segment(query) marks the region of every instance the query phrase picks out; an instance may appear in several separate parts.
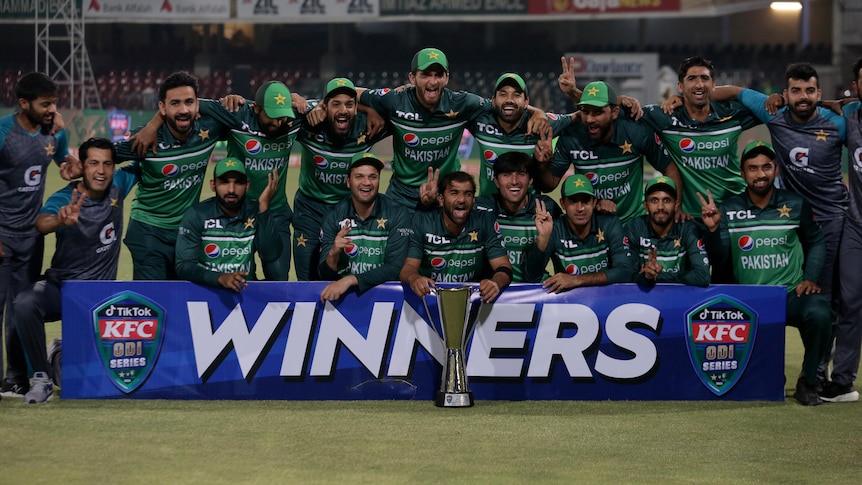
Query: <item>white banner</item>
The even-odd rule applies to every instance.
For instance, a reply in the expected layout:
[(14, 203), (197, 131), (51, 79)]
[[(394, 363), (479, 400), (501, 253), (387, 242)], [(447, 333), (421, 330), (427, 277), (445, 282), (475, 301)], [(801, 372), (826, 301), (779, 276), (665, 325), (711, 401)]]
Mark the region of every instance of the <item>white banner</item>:
[(120, 19), (134, 22), (143, 18), (164, 20), (181, 19), (228, 19), (230, 15), (230, 0), (83, 0), (83, 17), (93, 19)]
[(279, 22), (288, 20), (318, 22), (350, 22), (362, 19), (379, 17), (378, 0), (237, 0), (237, 9), (236, 16), (237, 20), (246, 20)]

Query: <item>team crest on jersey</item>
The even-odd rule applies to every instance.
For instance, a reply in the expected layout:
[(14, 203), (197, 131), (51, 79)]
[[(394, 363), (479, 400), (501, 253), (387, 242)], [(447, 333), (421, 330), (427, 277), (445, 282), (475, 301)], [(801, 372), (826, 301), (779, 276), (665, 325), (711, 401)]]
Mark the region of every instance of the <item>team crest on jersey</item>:
[(741, 377), (750, 358), (755, 339), (757, 318), (756, 313), (742, 302), (725, 295), (720, 295), (715, 298), (699, 304), (686, 314), (686, 340), (691, 361), (695, 371), (703, 384), (717, 396), (722, 396), (732, 389)]
[(403, 136), (403, 140), (407, 146), (411, 147), (415, 147), (420, 144), (420, 139), (416, 134), (412, 133), (407, 133)]
[(251, 155), (255, 155), (261, 152), (262, 148), (262, 143), (258, 140), (254, 139), (250, 139), (245, 142), (245, 149), (247, 153)]
[(383, 96), (390, 92), (391, 89), (389, 88), (382, 88), (374, 90), (371, 92), (379, 96)]
[(484, 150), (483, 156), (488, 163), (493, 165), (496, 161), (498, 157), (498, 155), (492, 150)]
[(747, 235), (743, 235), (739, 237), (737, 243), (739, 248), (743, 251), (750, 251), (754, 246), (754, 240), (751, 236)]
[(94, 338), (105, 372), (112, 384), (125, 394), (133, 393), (144, 383), (155, 366), (161, 349), (165, 331), (165, 310), (155, 302), (135, 292), (127, 291), (113, 295), (92, 309)]
[(694, 151), (696, 147), (696, 143), (690, 138), (684, 138), (679, 141), (679, 147), (682, 151), (686, 153), (690, 153)]
[(220, 255), (221, 251), (218, 245), (213, 243), (209, 243), (204, 247), (204, 251), (207, 257), (211, 258), (216, 258)]
[(175, 164), (170, 163), (163, 166), (161, 171), (164, 176), (168, 177), (172, 177), (179, 173), (179, 167)]

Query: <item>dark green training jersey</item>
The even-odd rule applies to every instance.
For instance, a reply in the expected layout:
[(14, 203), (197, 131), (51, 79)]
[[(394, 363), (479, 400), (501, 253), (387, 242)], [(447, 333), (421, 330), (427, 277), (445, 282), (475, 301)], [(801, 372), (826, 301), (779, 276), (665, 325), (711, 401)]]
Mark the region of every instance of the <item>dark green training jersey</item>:
[[(692, 221), (681, 223), (673, 223), (669, 232), (663, 237), (659, 237), (651, 226), (648, 215), (643, 215), (630, 221), (624, 228), (630, 249), (635, 259), (635, 282), (640, 284), (675, 283), (706, 287), (710, 281), (709, 260), (697, 224)], [(649, 252), (654, 246), (657, 250), (657, 261), (663, 268), (654, 281), (649, 281), (639, 270), (649, 260)]]
[[(407, 253), (409, 237), (412, 232), (408, 212), (403, 207), (388, 200), (384, 194), (379, 194), (369, 217), (363, 220), (357, 215), (350, 197), (337, 204), (328, 211), (322, 223), (322, 240), (319, 270), (320, 277), (325, 280), (335, 280), (351, 274), (357, 277), (360, 292), (386, 281), (397, 281)], [(345, 224), (349, 224), (351, 229), (347, 236), (352, 243), (345, 247), (338, 259), (337, 271), (333, 271), (326, 262), (327, 256), (334, 243), (337, 234)]]
[(517, 283), (542, 281), (542, 277), (534, 281), (528, 281), (525, 274), (526, 254), (534, 245), (537, 235), (534, 217), (536, 212), (536, 202), (539, 198), (545, 203), (546, 209), (551, 215), (555, 219), (563, 213), (560, 208), (549, 196), (527, 193), (527, 204), (515, 214), (510, 214), (502, 207), (499, 194), (483, 196), (476, 199), (474, 206), (477, 211), (489, 212), (494, 216), (505, 246), (513, 272), (512, 282)]
[(275, 210), (287, 205), (286, 186), (289, 158), (294, 141), (302, 126), (302, 120), (291, 120), (285, 134), (270, 138), (260, 129), (258, 116), (254, 111), (252, 101), (248, 100), (235, 112), (230, 112), (216, 100), (199, 99), (201, 115), (211, 116), (223, 123), (230, 130), (226, 133), (227, 145), (227, 155), (243, 161), (250, 184), (246, 197), (257, 200), (268, 183), (268, 174), (276, 168), (279, 178), (277, 188), (268, 208)]
[(683, 182), (682, 207), (685, 213), (696, 216), (700, 215), (701, 205), (696, 193), (700, 193), (705, 197), (708, 188), (717, 204), (746, 189), (740, 171), (738, 140), (742, 131), (761, 123), (745, 105), (734, 101), (716, 102), (711, 100), (709, 117), (702, 123), (691, 118), (684, 105), (679, 107), (670, 115), (665, 114), (658, 105), (645, 106), (643, 120), (655, 130), (679, 170)]
[(635, 217), (644, 214), (643, 164), (645, 158), (656, 169), (663, 172), (670, 163), (669, 155), (662, 147), (653, 130), (646, 124), (632, 121), (621, 114), (614, 122), (610, 139), (607, 143), (591, 141), (584, 123), (573, 124), (561, 134), (556, 144), (554, 156), (550, 166), (551, 174), (561, 178), (572, 164), (577, 173), (582, 173), (592, 182), (597, 199), (612, 200), (616, 205), (616, 214), (624, 224)]
[[(527, 125), (530, 118), (528, 114), (524, 115), (517, 127), (510, 132), (506, 132), (499, 124), (495, 112), (481, 114), (474, 122), (468, 124), (468, 129), (473, 135), (478, 145), (480, 151), (479, 196), (499, 193), (494, 181), (493, 172), (494, 164), (499, 156), (507, 152), (521, 152), (532, 156), (536, 145), (541, 138), (537, 135), (526, 135)], [(571, 116), (565, 114), (545, 113), (552, 127), (554, 137), (558, 135), (571, 124)]]
[(443, 90), (440, 102), (434, 112), (430, 112), (419, 103), (414, 86), (398, 92), (387, 88), (365, 91), (361, 97), (361, 102), (375, 109), (393, 125), (393, 146), (392, 177), (388, 191), (391, 197), (395, 194), (412, 208), (418, 202), (420, 185), (427, 181), (427, 171), (429, 166), (440, 169), (441, 175), (460, 170), (461, 165), (458, 156), (458, 149), (465, 127), (483, 113), (492, 113), (493, 107), (490, 101), (468, 92), (454, 92), (448, 89)]
[[(347, 172), (351, 159), (355, 154), (369, 151), (374, 144), (390, 134), (390, 130), (386, 127), (370, 139), (364, 135), (366, 128), (366, 116), (362, 113), (357, 113), (347, 135), (342, 139), (332, 136), (320, 125), (314, 128), (305, 126), (297, 138), (301, 146), (301, 161), (298, 190), (304, 195), (317, 201), (333, 205), (350, 196), (350, 191), (346, 186)], [(311, 100), (308, 105), (313, 106), (319, 101)]]
[(255, 270), (254, 253), (257, 251), (263, 263), (272, 262), (280, 256), (282, 249), (282, 243), (271, 217), (273, 211), (269, 210), (259, 214), (257, 200), (246, 199), (242, 208), (236, 216), (227, 216), (212, 197), (191, 207), (186, 213), (179, 227), (176, 249), (176, 268), (179, 278), (198, 283), (219, 286), (218, 277), (223, 273), (248, 272), (247, 279), (251, 280), (255, 279)]
[[(199, 201), (208, 163), (216, 143), (225, 132), (224, 125), (214, 118), (205, 116), (195, 120), (192, 131), (187, 140), (182, 141), (175, 139), (165, 124), (158, 130), (157, 137), (158, 154), (149, 153), (143, 158), (132, 152), (130, 140), (117, 144), (118, 161), (135, 160), (134, 164), (121, 168), (135, 174), (139, 180), (136, 196), (132, 204), (130, 219), (165, 229), (177, 229), (187, 209)], [(142, 128), (138, 128), (132, 133), (136, 133)]]
[(541, 251), (534, 246), (527, 254), (526, 274), (529, 281), (535, 281), (544, 271), (550, 258), (553, 263), (555, 273), (563, 272), (574, 275), (606, 272), (608, 284), (632, 282), (634, 275), (634, 262), (624, 236), (622, 225), (616, 216), (594, 213), (588, 235), (583, 240), (571, 229), (565, 214), (555, 220), (546, 251)]
[(825, 246), (820, 228), (814, 221), (810, 205), (801, 195), (774, 188), (772, 198), (763, 209), (754, 204), (748, 196), (747, 192), (730, 198), (721, 206), (722, 216), (719, 230), (706, 235), (707, 248), (715, 265), (729, 261), (733, 264), (734, 275), (740, 284), (786, 286), (789, 294), (804, 279), (814, 282), (818, 280), (825, 258)]
[(410, 237), (408, 252), (408, 257), (421, 260), (419, 273), (438, 282), (476, 282), (487, 276), (482, 273), (489, 260), (507, 256), (500, 234), (496, 231), (494, 218), (489, 212), (472, 210), (463, 229), (459, 235), (450, 234), (443, 221), (442, 208), (432, 211), (416, 212), (413, 217), (413, 233)]

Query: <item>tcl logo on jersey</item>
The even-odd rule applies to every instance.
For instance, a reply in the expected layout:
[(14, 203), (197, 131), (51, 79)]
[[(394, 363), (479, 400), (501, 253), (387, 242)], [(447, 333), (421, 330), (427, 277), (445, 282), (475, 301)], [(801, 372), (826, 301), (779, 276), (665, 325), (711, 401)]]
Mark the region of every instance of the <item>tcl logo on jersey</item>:
[(28, 167), (25, 173), (24, 181), (27, 185), (32, 187), (40, 185), (42, 177), (42, 167), (39, 165), (33, 165), (35, 166)]
[(110, 222), (101, 229), (99, 237), (102, 244), (107, 245), (112, 243), (116, 241), (116, 235), (114, 226), (113, 222)]
[(407, 133), (403, 136), (403, 140), (407, 146), (411, 147), (415, 147), (419, 145), (420, 141), (419, 137), (415, 134), (411, 133)]
[(168, 177), (172, 177), (179, 173), (180, 169), (177, 165), (170, 163), (163, 166), (161, 171), (164, 176)]
[(421, 117), (418, 113), (399, 111), (401, 110), (396, 110), (396, 117), (401, 118), (412, 121), (423, 121)]
[(262, 149), (262, 145), (260, 141), (255, 139), (252, 139), (245, 142), (245, 149), (248, 154), (254, 155), (260, 153)]
[(498, 155), (492, 150), (485, 150), (483, 154), (485, 159), (488, 163), (493, 165), (496, 161), (498, 157)]
[(222, 253), (218, 245), (211, 243), (205, 246), (204, 251), (206, 255), (210, 258), (216, 258)]

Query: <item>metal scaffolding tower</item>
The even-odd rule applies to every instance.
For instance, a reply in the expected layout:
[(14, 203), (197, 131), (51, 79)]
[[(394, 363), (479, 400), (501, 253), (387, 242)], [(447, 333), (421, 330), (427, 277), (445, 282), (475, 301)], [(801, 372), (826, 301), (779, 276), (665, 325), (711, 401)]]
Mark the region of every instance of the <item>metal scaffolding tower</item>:
[(84, 21), (81, 10), (81, 0), (60, 0), (55, 4), (57, 8), (46, 8), (43, 12), (35, 11), (35, 63), (36, 69), (44, 72), (57, 82), (64, 94), (59, 101), (65, 105), (68, 98), (68, 106), (72, 109), (101, 109), (101, 103), (85, 41)]

